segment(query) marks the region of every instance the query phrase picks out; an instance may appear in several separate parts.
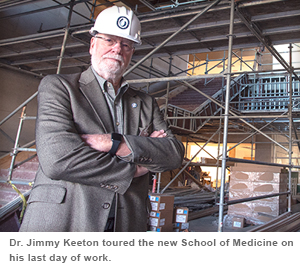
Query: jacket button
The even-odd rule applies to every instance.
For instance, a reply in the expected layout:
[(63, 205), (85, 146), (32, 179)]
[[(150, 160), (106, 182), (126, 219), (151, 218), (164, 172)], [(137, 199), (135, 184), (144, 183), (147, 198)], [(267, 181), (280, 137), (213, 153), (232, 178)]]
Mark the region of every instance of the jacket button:
[(105, 203), (101, 206), (105, 209), (106, 209), (110, 208), (110, 204), (109, 203)]

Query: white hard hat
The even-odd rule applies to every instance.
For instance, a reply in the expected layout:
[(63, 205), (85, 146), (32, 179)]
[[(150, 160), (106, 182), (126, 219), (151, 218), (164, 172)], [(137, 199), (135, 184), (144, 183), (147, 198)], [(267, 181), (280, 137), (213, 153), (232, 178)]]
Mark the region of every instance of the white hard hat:
[(112, 6), (102, 11), (97, 17), (94, 25), (89, 31), (92, 36), (96, 33), (99, 33), (117, 36), (128, 39), (136, 43), (141, 44), (141, 26), (139, 20), (132, 10), (129, 10), (125, 7)]

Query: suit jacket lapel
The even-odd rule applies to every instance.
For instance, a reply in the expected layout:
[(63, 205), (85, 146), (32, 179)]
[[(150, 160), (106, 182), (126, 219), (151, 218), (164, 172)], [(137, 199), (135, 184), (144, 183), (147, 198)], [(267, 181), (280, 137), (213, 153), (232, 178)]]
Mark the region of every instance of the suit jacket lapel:
[(102, 92), (99, 84), (96, 78), (93, 73), (90, 67), (87, 71), (83, 72), (79, 80), (80, 86), (81, 91), (85, 96), (91, 106), (103, 128), (105, 133), (111, 133), (114, 131), (113, 124), (109, 109), (104, 96)]
[(124, 95), (123, 107), (124, 119), (124, 134), (138, 135), (139, 131), (140, 118), (141, 108), (141, 99), (137, 96), (135, 92), (129, 88), (127, 92)]

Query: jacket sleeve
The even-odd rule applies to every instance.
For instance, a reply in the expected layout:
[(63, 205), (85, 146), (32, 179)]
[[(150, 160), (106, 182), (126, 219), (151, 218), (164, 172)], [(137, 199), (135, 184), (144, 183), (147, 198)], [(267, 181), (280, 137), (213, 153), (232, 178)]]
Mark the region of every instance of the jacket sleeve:
[(55, 75), (46, 77), (40, 82), (38, 97), (38, 110), (36, 126), (36, 141), (37, 151), (41, 168), (44, 174), (49, 178), (55, 180), (60, 180), (87, 185), (100, 186), (124, 194), (131, 183), (135, 172), (136, 165), (121, 160), (116, 157), (112, 157), (107, 153), (101, 153), (85, 145), (78, 133), (78, 126), (93, 120), (94, 119), (84, 119), (79, 123), (74, 120), (73, 110), (80, 110), (79, 108), (82, 104), (77, 101), (72, 100), (73, 96), (71, 92), (78, 92), (75, 79), (74, 82), (67, 82), (63, 79)]
[(182, 165), (184, 153), (184, 147), (182, 143), (178, 140), (176, 138), (168, 128), (166, 123), (160, 110), (154, 98), (152, 102), (153, 107), (152, 112), (152, 127), (149, 133), (155, 130), (160, 130), (162, 129), (166, 131), (167, 135), (165, 138), (154, 138), (142, 136), (138, 136), (126, 135), (126, 140), (132, 152), (133, 159), (132, 157), (133, 162), (137, 164), (145, 167), (153, 172), (162, 172), (171, 170), (179, 168)]

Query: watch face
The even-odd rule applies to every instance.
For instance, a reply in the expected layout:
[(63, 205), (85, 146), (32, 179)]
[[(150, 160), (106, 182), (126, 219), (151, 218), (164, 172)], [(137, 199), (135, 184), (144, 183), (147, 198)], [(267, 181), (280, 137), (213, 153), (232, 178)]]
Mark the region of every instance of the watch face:
[(124, 137), (120, 134), (116, 133), (112, 133), (112, 137), (111, 135), (112, 140), (121, 141), (122, 141), (122, 137)]

